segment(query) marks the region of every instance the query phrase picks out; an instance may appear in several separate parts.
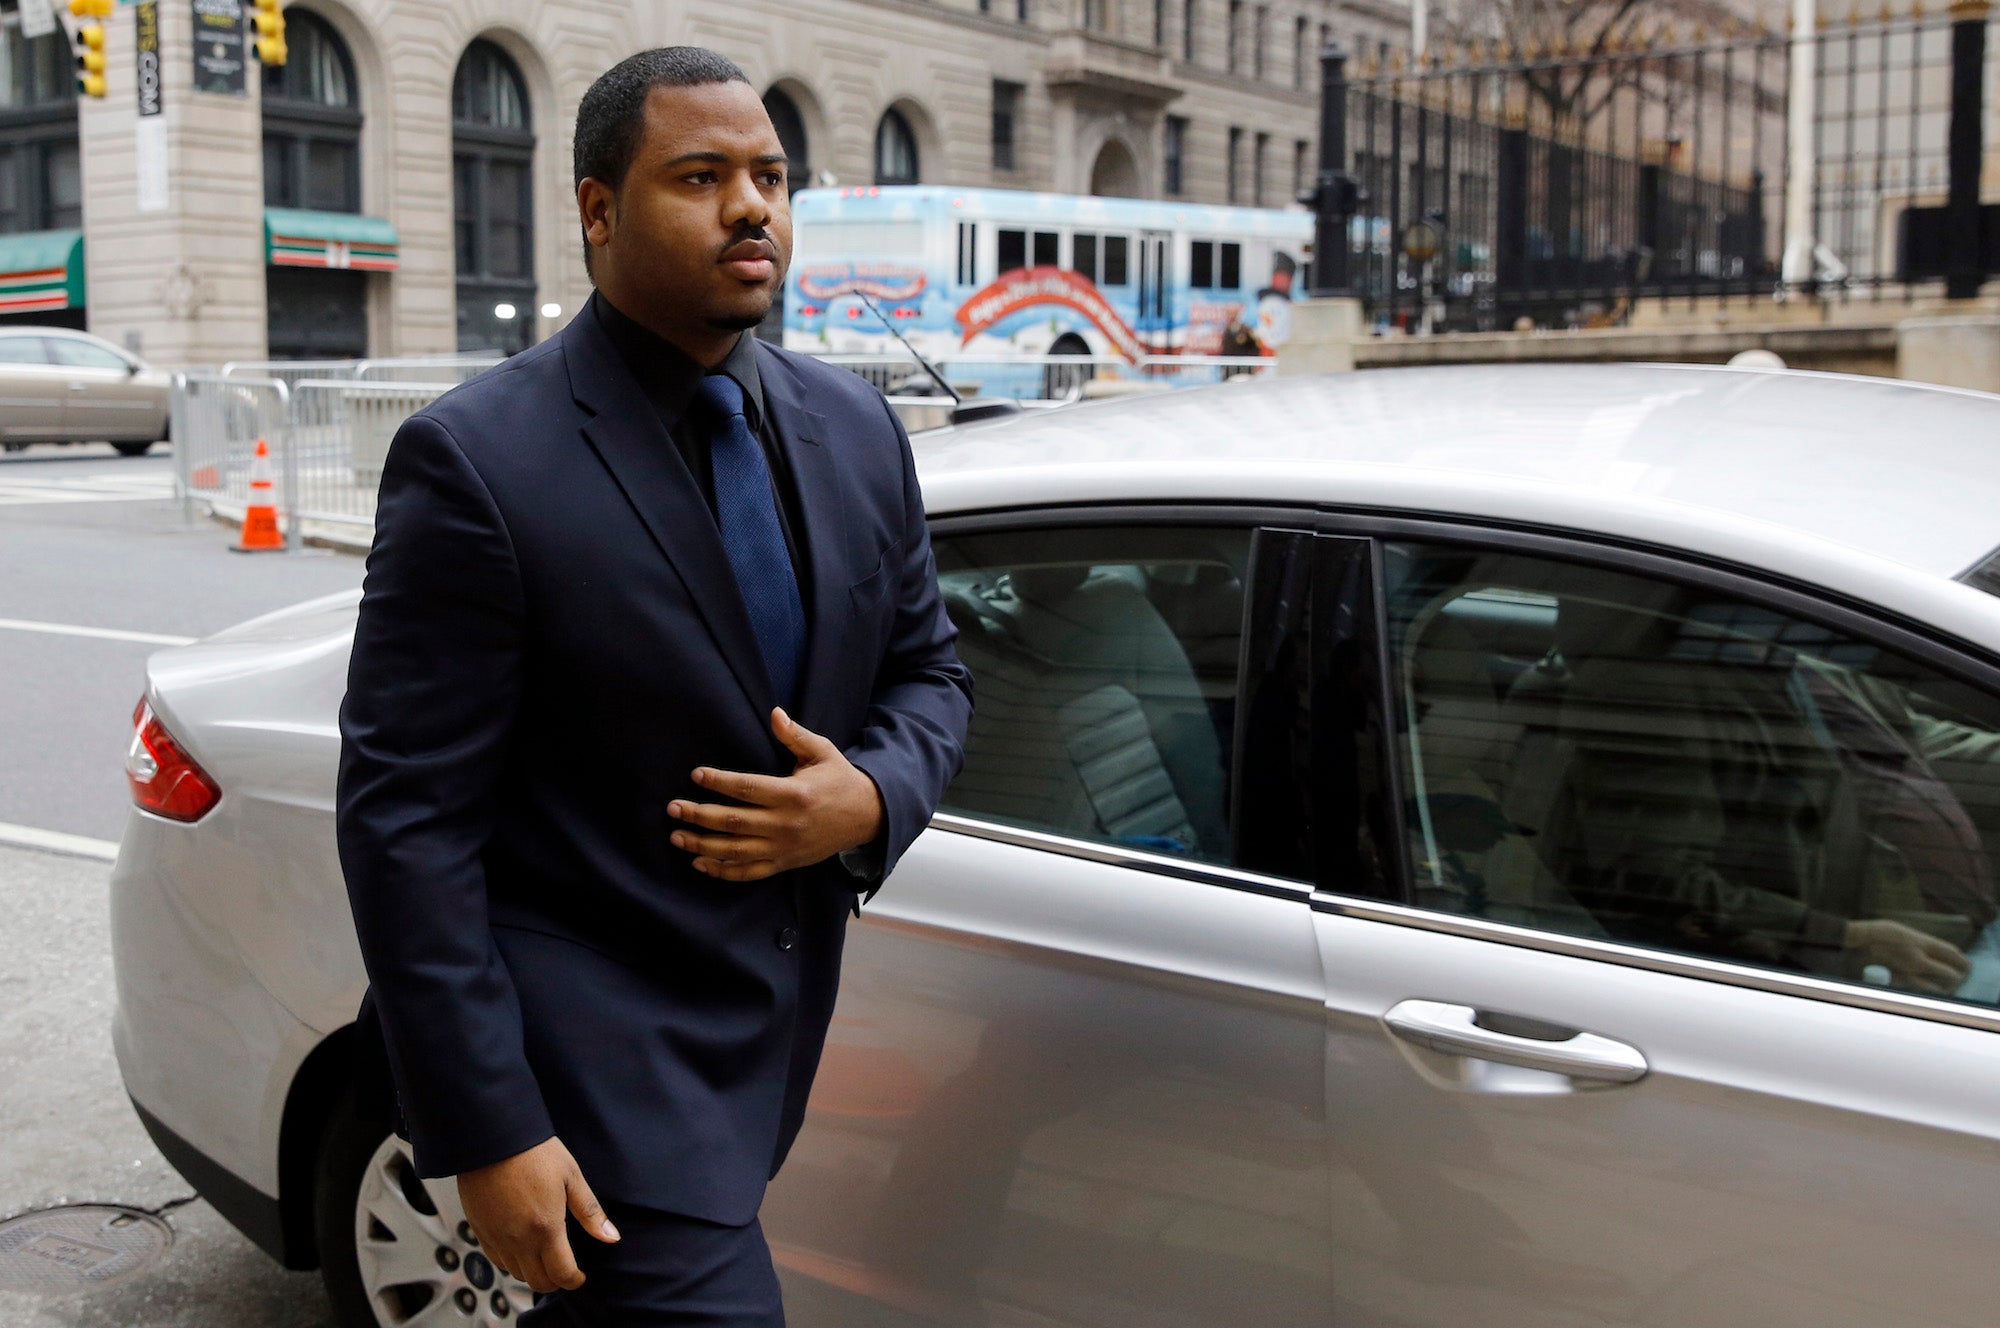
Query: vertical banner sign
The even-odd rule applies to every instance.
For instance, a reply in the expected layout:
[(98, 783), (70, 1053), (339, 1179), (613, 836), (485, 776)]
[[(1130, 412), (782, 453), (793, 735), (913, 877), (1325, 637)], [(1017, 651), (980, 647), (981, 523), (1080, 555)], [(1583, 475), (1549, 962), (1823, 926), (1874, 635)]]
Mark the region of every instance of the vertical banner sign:
[(52, 0), (22, 0), (19, 7), (22, 36), (28, 40), (53, 34), (58, 29)]
[(247, 96), (247, 54), (242, 0), (193, 0), (195, 91), (236, 96)]
[(142, 213), (165, 212), (169, 206), (166, 128), (163, 97), (158, 0), (140, 0), (135, 6), (136, 93), (138, 118), (135, 130), (136, 179), (138, 210)]

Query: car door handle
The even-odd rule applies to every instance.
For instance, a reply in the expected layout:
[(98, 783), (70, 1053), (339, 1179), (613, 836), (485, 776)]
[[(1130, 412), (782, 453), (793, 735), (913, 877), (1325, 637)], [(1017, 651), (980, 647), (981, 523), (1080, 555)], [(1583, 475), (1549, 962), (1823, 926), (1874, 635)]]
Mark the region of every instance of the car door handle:
[(73, 392), (83, 392), (89, 390), (89, 384), (81, 382), (70, 382), (68, 385), (69, 390)]
[(1468, 1006), (1424, 1000), (1404, 1000), (1383, 1015), (1384, 1024), (1397, 1037), (1430, 1050), (1564, 1075), (1570, 1078), (1618, 1084), (1635, 1082), (1649, 1073), (1648, 1061), (1636, 1048), (1598, 1035), (1518, 1017), (1485, 1013)]

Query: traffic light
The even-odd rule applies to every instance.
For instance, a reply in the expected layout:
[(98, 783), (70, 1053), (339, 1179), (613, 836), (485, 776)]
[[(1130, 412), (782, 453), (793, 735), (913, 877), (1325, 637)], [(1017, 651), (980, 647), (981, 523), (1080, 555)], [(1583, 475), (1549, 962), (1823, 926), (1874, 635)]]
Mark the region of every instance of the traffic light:
[(110, 17), (114, 11), (116, 0), (69, 0), (69, 11), (78, 21), (74, 36), (76, 54), (78, 91), (82, 95), (103, 99), (107, 93), (104, 19)]
[(282, 0), (253, 0), (251, 19), (255, 34), (255, 50), (260, 61), (266, 65), (281, 66), (286, 63), (288, 51), (284, 38), (285, 22), (281, 10)]

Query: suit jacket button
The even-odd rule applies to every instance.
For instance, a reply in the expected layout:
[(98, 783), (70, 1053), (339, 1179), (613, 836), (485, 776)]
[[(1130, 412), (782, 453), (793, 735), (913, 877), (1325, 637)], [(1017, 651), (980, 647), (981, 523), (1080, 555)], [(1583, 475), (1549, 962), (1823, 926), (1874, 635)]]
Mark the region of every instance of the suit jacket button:
[(782, 951), (790, 951), (795, 947), (798, 937), (797, 928), (788, 926), (781, 929), (777, 934), (775, 940), (778, 949)]

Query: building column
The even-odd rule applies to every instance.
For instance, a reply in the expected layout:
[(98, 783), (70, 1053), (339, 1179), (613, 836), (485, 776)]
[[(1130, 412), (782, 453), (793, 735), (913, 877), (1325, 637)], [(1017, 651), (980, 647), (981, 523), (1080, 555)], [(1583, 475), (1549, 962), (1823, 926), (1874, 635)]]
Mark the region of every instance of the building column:
[[(265, 250), (261, 131), (255, 59), (245, 50), (245, 96), (194, 91), (193, 7), (183, 0), (162, 0), (157, 4), (159, 116), (163, 131), (139, 125), (138, 43), (142, 6), (122, 5), (107, 25), (108, 96), (80, 99), (79, 109), (89, 329), (167, 368), (266, 358)], [(141, 134), (154, 144), (142, 160)]]

